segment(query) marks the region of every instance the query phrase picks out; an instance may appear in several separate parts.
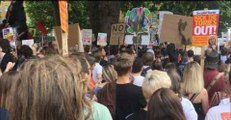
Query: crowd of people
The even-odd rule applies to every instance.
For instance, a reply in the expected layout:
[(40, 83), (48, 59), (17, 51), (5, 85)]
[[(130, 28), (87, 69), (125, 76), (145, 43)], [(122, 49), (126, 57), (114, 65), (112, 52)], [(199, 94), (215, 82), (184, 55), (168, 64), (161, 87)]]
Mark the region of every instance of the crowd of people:
[(31, 48), (25, 45), (19, 46), (15, 54), (12, 50), (8, 40), (4, 39), (0, 41), (0, 69), (1, 74), (0, 81), (0, 120), (231, 120), (231, 75), (230, 68), (231, 58), (229, 49), (223, 48), (220, 55), (216, 49), (208, 49), (205, 53), (205, 65), (204, 70), (200, 63), (200, 56), (194, 54), (192, 50), (187, 51), (176, 48), (174, 44), (165, 42), (157, 46), (143, 46), (135, 47), (131, 45), (121, 46), (111, 46), (107, 48), (100, 47), (96, 50), (83, 53), (76, 51), (71, 51), (68, 56), (60, 56), (55, 48), (51, 43), (45, 45), (40, 49), (36, 44)]

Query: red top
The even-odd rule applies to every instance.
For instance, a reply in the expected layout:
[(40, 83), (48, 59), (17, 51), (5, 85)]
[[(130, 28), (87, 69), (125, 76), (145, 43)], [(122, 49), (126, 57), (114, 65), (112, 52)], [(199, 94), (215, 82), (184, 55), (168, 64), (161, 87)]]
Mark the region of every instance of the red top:
[[(208, 93), (209, 98), (209, 102), (210, 101), (212, 97), (215, 92), (222, 91), (224, 90), (224, 86), (225, 82), (224, 79), (224, 75), (222, 75), (219, 79), (212, 87)], [(210, 84), (212, 80), (212, 78), (213, 80), (215, 76), (218, 75), (219, 71), (215, 69), (211, 70), (213, 69), (209, 69), (204, 71), (204, 76), (205, 88), (207, 88)]]

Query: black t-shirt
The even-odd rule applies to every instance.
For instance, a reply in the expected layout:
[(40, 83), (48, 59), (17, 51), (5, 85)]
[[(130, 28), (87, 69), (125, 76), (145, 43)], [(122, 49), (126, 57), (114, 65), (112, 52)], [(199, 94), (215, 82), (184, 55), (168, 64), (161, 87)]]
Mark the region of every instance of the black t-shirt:
[(127, 116), (125, 120), (147, 120), (147, 111), (146, 111), (142, 109), (141, 110), (133, 113)]
[(130, 114), (140, 110), (140, 109), (145, 107), (146, 106), (146, 102), (144, 97), (142, 91), (141, 87), (136, 86), (131, 83), (127, 83), (129, 84), (116, 84), (116, 111), (115, 120), (124, 120), (126, 116)]
[(6, 53), (3, 57), (0, 64), (0, 68), (2, 72), (4, 72), (7, 66), (8, 62), (13, 62), (13, 55), (10, 53)]

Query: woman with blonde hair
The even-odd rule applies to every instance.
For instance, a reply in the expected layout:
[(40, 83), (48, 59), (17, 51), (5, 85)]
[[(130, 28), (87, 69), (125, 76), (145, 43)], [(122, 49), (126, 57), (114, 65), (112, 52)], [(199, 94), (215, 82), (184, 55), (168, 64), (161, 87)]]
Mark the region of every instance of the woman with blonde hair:
[(13, 120), (86, 120), (84, 119), (91, 120), (92, 116), (91, 109), (94, 113), (95, 109), (91, 107), (89, 101), (85, 98), (85, 94), (83, 86), (83, 81), (81, 73), (82, 69), (79, 60), (74, 61), (70, 58), (66, 58), (56, 55), (54, 56), (47, 57), (40, 59), (27, 61), (19, 68), (20, 74), (18, 80), (14, 83), (10, 90), (11, 96), (7, 97), (7, 109), (10, 113), (10, 118)]
[(209, 107), (208, 94), (207, 90), (204, 88), (204, 84), (203, 75), (202, 69), (198, 63), (193, 61), (187, 64), (184, 69), (183, 80), (182, 87), (182, 91), (185, 96), (186, 97), (192, 102), (196, 111), (198, 115), (198, 120), (204, 120), (205, 115), (207, 112)]

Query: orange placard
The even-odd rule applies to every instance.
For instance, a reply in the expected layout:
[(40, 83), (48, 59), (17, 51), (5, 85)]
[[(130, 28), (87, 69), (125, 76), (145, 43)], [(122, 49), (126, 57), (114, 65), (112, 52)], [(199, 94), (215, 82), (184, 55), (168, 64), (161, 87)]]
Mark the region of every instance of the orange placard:
[(210, 37), (211, 36), (215, 36), (217, 38), (218, 33), (219, 15), (219, 10), (203, 10), (199, 11), (193, 11), (193, 18), (192, 41), (192, 45), (195, 46), (204, 46), (208, 45), (208, 40)]
[(67, 0), (61, 0), (63, 1), (59, 1), (59, 5), (60, 17), (61, 29), (65, 32), (67, 32), (68, 26), (68, 12), (67, 8), (68, 4)]

